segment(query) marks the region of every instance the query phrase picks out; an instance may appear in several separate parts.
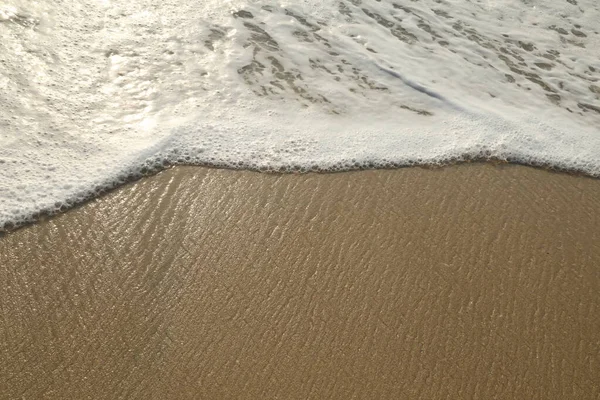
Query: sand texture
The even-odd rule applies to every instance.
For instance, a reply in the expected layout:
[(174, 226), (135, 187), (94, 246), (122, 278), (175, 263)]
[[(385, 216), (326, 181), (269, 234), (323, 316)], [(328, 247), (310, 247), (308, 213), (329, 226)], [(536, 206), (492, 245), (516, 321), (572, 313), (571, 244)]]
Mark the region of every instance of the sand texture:
[(428, 399), (441, 398), (598, 399), (600, 390), (600, 181), (523, 167), (476, 164), (436, 169), (413, 168), (332, 174), (282, 175), (187, 167), (176, 168), (126, 186), (81, 207), (0, 238), (0, 399), (326, 399)]

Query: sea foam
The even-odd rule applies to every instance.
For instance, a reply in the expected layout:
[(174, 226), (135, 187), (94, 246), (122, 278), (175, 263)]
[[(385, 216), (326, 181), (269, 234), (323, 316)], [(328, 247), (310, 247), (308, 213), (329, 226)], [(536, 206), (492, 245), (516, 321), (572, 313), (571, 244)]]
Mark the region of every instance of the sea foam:
[(150, 173), (171, 164), (193, 164), (280, 172), (335, 171), (365, 168), (386, 168), (420, 164), (440, 164), (472, 159), (496, 159), (600, 175), (600, 5), (594, 0), (531, 2), (516, 0), (493, 1), (309, 0), (291, 2), (196, 0), (115, 2), (91, 0), (38, 2), (9, 0), (0, 5), (0, 227), (18, 226), (40, 214), (60, 211), (141, 174)]

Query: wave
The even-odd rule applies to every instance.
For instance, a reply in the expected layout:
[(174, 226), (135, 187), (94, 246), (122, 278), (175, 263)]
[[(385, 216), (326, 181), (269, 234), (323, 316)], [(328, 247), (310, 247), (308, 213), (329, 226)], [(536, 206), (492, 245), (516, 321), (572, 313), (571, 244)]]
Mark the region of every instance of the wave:
[(65, 209), (129, 179), (176, 163), (283, 172), (334, 171), (367, 168), (390, 168), (419, 164), (442, 164), (464, 160), (494, 159), (580, 172), (600, 177), (600, 60), (600, 5), (592, 0), (536, 2), (517, 0), (492, 1), (308, 0), (275, 5), (267, 1), (195, 1), (161, 2), (141, 0), (121, 4), (105, 1), (42, 2), (10, 0), (0, 5), (0, 200), (0, 227), (17, 226), (39, 215)]

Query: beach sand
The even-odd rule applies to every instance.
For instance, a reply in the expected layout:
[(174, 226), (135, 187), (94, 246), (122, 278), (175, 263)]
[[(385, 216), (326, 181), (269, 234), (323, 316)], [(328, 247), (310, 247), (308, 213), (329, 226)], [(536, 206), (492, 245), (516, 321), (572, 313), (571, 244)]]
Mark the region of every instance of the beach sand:
[(62, 215), (0, 237), (0, 398), (5, 399), (206, 399), (235, 398), (258, 399), (495, 398), (598, 399), (600, 392), (600, 180), (511, 165), (472, 164), (435, 169), (415, 168), (330, 174), (280, 175), (181, 166), (125, 186)]

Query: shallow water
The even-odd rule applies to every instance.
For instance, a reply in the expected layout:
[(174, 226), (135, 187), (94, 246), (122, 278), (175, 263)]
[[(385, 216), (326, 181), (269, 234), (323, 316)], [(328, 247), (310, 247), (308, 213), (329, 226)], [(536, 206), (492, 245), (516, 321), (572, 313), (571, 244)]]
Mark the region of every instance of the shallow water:
[(355, 399), (600, 399), (598, 341), (600, 326), (600, 181), (518, 166), (462, 165), (439, 169), (404, 168), (400, 170), (334, 174), (275, 175), (202, 168), (176, 168), (125, 187), (62, 216), (0, 238), (0, 391), (2, 399)]
[(141, 172), (150, 171), (167, 163), (186, 163), (266, 170), (337, 170), (433, 163), (485, 157), (576, 170), (600, 176), (600, 5), (595, 1), (393, 1), (361, 0), (273, 2), (265, 1), (131, 1), (124, 4), (107, 0), (51, 1), (42, 2), (7, 0), (0, 8), (0, 226), (22, 223), (36, 213), (63, 209)]

